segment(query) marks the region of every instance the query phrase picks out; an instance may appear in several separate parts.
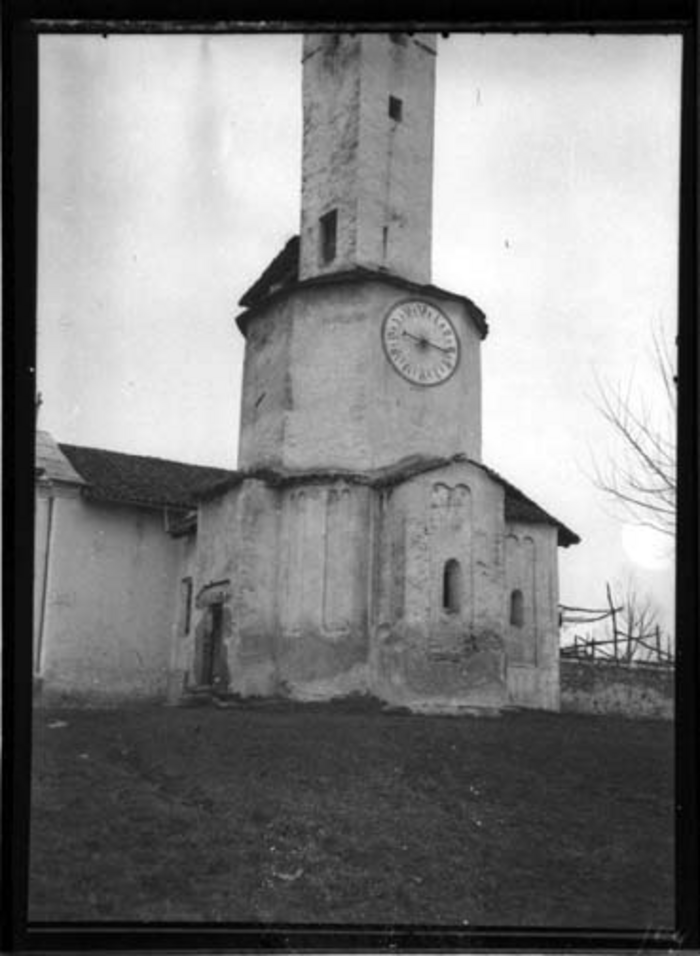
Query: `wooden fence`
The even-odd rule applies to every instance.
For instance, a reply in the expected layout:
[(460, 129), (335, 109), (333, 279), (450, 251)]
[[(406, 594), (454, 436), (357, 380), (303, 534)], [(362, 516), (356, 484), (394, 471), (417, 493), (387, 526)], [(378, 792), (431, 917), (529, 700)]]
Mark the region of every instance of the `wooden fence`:
[(562, 658), (594, 661), (603, 660), (621, 664), (642, 663), (652, 665), (668, 666), (674, 663), (673, 651), (667, 642), (664, 648), (660, 627), (656, 624), (647, 633), (624, 629), (623, 606), (615, 607), (609, 583), (606, 587), (608, 607), (603, 609), (580, 608), (560, 605), (560, 626), (593, 625), (609, 619), (609, 637), (599, 638), (575, 634), (573, 643), (561, 646), (560, 653)]

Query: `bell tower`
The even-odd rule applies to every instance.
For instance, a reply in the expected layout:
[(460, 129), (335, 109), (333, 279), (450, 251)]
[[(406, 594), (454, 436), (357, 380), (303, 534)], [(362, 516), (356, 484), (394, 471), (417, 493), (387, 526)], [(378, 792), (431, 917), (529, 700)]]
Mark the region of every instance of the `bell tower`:
[(478, 462), (481, 456), (481, 383), (480, 344), (487, 332), (485, 316), (469, 299), (431, 285), (431, 239), (436, 40), (433, 34), (383, 33), (307, 34), (303, 47), (303, 142), (301, 232), (298, 240), (291, 240), (241, 302), (249, 310), (238, 319), (246, 340), (239, 451), (239, 467), (282, 467), (299, 470), (337, 468), (361, 471), (390, 466), (405, 458), (465, 455)]
[[(557, 707), (558, 665), (556, 521), (481, 464), (481, 343), (489, 331), (485, 316), (469, 298), (431, 283), (431, 209), (436, 42), (431, 34), (344, 34), (307, 35), (303, 48), (303, 165), (301, 235), (292, 237), (242, 298), (237, 324), (246, 338), (238, 474), (204, 494), (198, 510), (196, 575), (201, 584), (197, 607), (203, 611), (189, 645), (216, 634), (233, 690), (245, 696), (282, 694), (309, 701), (362, 692), (427, 713), (477, 707), (499, 708), (510, 700), (530, 706)], [(211, 590), (232, 608), (215, 616), (205, 603)]]
[(303, 49), (303, 140), (300, 280), (362, 268), (385, 271), (422, 284), (430, 282), (431, 264), (432, 184), (436, 40), (433, 34), (381, 33), (306, 34)]

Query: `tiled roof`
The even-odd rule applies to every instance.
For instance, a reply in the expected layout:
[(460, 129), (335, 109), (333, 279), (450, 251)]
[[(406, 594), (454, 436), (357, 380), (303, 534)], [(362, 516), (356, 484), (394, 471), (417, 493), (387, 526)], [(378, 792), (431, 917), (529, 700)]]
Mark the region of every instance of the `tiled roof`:
[(578, 535), (557, 519), (552, 516), (528, 497), (519, 489), (498, 475), (490, 469), (484, 468), (505, 487), (505, 522), (544, 523), (555, 526), (558, 530), (558, 545), (565, 547), (580, 543), (581, 539)]
[(294, 236), (287, 243), (283, 249), (272, 261), (252, 286), (245, 293), (238, 303), (245, 308), (249, 308), (255, 305), (274, 291), (297, 281), (299, 269), (299, 236)]
[(419, 284), (388, 272), (359, 267), (345, 272), (330, 273), (304, 280), (299, 280), (299, 236), (293, 236), (281, 251), (240, 299), (239, 305), (248, 310), (237, 317), (237, 324), (244, 335), (248, 312), (253, 310), (268, 298), (283, 290), (289, 290), (295, 287), (307, 287), (335, 282), (364, 281), (376, 279), (396, 285), (411, 292), (439, 298), (457, 299), (464, 302), (481, 336), (485, 338), (488, 332), (488, 325), (484, 313), (467, 297), (447, 291), (431, 284)]
[(156, 458), (60, 443), (59, 448), (73, 467), (87, 483), (85, 495), (96, 499), (155, 507), (190, 508), (195, 507), (199, 488), (214, 481), (220, 481), (232, 473), (224, 469), (195, 465)]
[(85, 484), (84, 480), (75, 470), (50, 434), (44, 431), (37, 431), (36, 436), (35, 469), (38, 476), (51, 481), (64, 482), (79, 485)]
[(365, 472), (336, 469), (297, 471), (275, 468), (267, 468), (236, 471), (66, 444), (56, 444), (46, 432), (37, 434), (37, 464), (47, 458), (39, 449), (54, 448), (53, 460), (59, 460), (63, 479), (86, 484), (85, 493), (90, 498), (154, 507), (195, 508), (198, 500), (215, 497), (247, 479), (258, 479), (274, 486), (284, 486), (303, 483), (343, 480), (376, 488), (390, 487), (416, 476), (454, 463), (467, 462), (483, 470), (505, 488), (505, 521), (554, 525), (558, 529), (558, 545), (566, 547), (581, 541), (577, 535), (493, 470), (460, 454), (449, 457), (410, 456), (390, 466)]
[(336, 469), (297, 471), (280, 468), (266, 468), (229, 472), (223, 479), (213, 481), (207, 487), (202, 487), (200, 497), (204, 499), (216, 497), (247, 479), (257, 479), (274, 486), (284, 486), (308, 483), (322, 483), (337, 480), (379, 488), (391, 487), (418, 475), (456, 463), (465, 462), (480, 468), (505, 488), (505, 521), (538, 524), (548, 524), (557, 528), (559, 546), (566, 547), (580, 542), (579, 536), (539, 506), (521, 491), (490, 468), (461, 454), (450, 457), (424, 457), (416, 455), (410, 456), (390, 466), (365, 472)]

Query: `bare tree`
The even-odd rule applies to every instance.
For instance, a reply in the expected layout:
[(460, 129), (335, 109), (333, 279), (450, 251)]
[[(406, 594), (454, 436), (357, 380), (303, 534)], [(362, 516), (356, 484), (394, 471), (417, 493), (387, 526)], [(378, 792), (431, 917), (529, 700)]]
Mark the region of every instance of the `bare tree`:
[(659, 334), (653, 336), (653, 358), (657, 388), (661, 387), (663, 398), (662, 407), (653, 409), (638, 388), (633, 391), (631, 381), (627, 388), (615, 387), (598, 380), (595, 405), (612, 430), (614, 447), (605, 462), (594, 461), (594, 482), (615, 504), (619, 510), (635, 523), (649, 527), (670, 536), (675, 535), (676, 495), (676, 455), (675, 450), (676, 386), (670, 349)]
[(618, 625), (620, 629), (620, 657), (627, 661), (649, 658), (656, 650), (654, 645), (659, 627), (659, 612), (651, 598), (647, 595), (641, 594), (634, 581), (630, 579), (622, 589), (622, 596), (619, 602), (622, 607)]

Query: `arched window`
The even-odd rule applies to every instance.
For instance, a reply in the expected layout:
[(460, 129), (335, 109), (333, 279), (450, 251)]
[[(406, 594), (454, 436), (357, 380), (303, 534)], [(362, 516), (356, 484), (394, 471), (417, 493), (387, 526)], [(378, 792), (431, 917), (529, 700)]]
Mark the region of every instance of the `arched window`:
[(454, 559), (450, 559), (444, 564), (443, 577), (443, 610), (453, 613), (460, 612), (462, 597), (462, 584), (461, 569), (458, 561)]
[(524, 604), (522, 591), (518, 589), (511, 592), (510, 605), (510, 625), (518, 627), (522, 627), (524, 623)]

